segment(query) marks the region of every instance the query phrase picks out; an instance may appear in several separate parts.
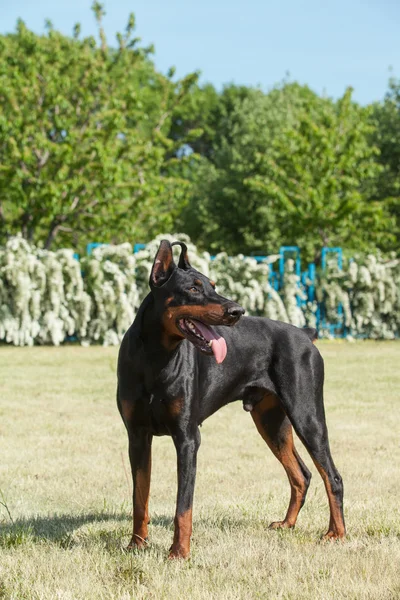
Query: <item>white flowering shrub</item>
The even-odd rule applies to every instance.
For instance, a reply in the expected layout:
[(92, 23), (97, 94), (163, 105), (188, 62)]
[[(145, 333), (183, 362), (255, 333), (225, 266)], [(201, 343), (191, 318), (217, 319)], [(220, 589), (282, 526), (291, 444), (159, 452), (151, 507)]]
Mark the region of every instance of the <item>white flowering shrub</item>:
[[(388, 257), (369, 255), (364, 257), (360, 255), (348, 261), (343, 270), (339, 270), (335, 261), (328, 261), (326, 271), (318, 276), (317, 295), (319, 301), (324, 303), (325, 317), (326, 321), (334, 323), (341, 320), (343, 328), (348, 337), (353, 336), (376, 339), (393, 339), (400, 335), (400, 261), (394, 256)], [(338, 305), (342, 307), (343, 315), (338, 315)]]
[(320, 271), (316, 284), (316, 297), (320, 307), (319, 337), (334, 337), (327, 324), (337, 324), (340, 331), (350, 333), (352, 315), (350, 306), (349, 285), (349, 275), (348, 271), (339, 269), (336, 259), (328, 259), (325, 271)]
[[(212, 259), (207, 252), (200, 253), (185, 234), (159, 235), (142, 250), (134, 255), (131, 244), (97, 246), (92, 254), (77, 262), (71, 250), (45, 251), (34, 247), (20, 237), (10, 238), (5, 247), (0, 248), (0, 341), (16, 345), (51, 344), (57, 345), (70, 338), (86, 343), (118, 344), (133, 320), (142, 300), (149, 292), (148, 281), (155, 254), (161, 239), (184, 241), (188, 247), (189, 258), (193, 266), (216, 282), (219, 293), (240, 303), (248, 314), (266, 316), (300, 326), (317, 326), (317, 312), (320, 311), (320, 336), (332, 336), (328, 323), (337, 323), (347, 336), (392, 339), (400, 335), (400, 261), (394, 256), (357, 256), (346, 264), (343, 270), (339, 270), (335, 261), (328, 261), (327, 268), (318, 274), (316, 282), (306, 280), (305, 287), (314, 283), (316, 299), (310, 302), (295, 270), (295, 262), (290, 259), (286, 261), (283, 285), (278, 293), (270, 283), (271, 267), (280, 255), (269, 256), (260, 264), (253, 258), (241, 256), (229, 257), (223, 252)], [(173, 250), (177, 262), (181, 250), (178, 245)]]
[(351, 309), (351, 330), (363, 337), (376, 339), (380, 338), (387, 339), (392, 339), (400, 334), (400, 260), (393, 255), (388, 257), (368, 255), (364, 257), (356, 257), (350, 264), (348, 270), (348, 280), (346, 281)]
[(104, 345), (117, 345), (121, 340), (123, 335), (134, 319), (136, 311), (139, 305), (139, 291), (136, 281), (136, 258), (131, 244), (126, 243), (119, 245), (104, 245), (96, 247), (90, 256), (82, 259), (81, 264), (84, 276), (85, 287), (92, 300), (91, 317), (88, 327), (87, 342), (100, 342)]
[(240, 255), (231, 258), (225, 253), (216, 254), (214, 259), (210, 264), (210, 278), (216, 281), (218, 293), (237, 302), (246, 310), (247, 314), (256, 315), (262, 315), (288, 322), (289, 320), (287, 312), (280, 296), (269, 283), (270, 266), (279, 256), (272, 256), (259, 263), (253, 258)]
[(0, 340), (19, 346), (46, 343), (58, 345), (67, 337), (74, 335), (83, 339), (87, 334), (87, 327), (89, 322), (91, 302), (89, 295), (85, 292), (79, 262), (75, 260), (71, 250), (60, 250), (56, 252), (49, 252), (30, 246), (22, 237), (14, 237), (9, 239), (5, 247), (0, 248)]
[(299, 327), (302, 327), (306, 325), (306, 319), (302, 309), (300, 306), (298, 301), (303, 301), (307, 299), (307, 297), (304, 291), (300, 285), (300, 277), (295, 272), (295, 261), (291, 258), (286, 261), (285, 267), (284, 282), (281, 294), (282, 294), (283, 302), (286, 308), (288, 316), (288, 322)]

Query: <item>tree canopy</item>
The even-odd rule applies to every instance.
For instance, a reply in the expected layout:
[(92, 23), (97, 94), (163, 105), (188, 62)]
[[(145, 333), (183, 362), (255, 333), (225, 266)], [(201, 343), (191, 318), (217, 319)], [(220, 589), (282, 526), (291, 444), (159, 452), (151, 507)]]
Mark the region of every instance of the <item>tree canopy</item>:
[(80, 39), (78, 24), (72, 37), (67, 37), (54, 30), (49, 23), (47, 35), (39, 36), (28, 30), (22, 21), (18, 21), (16, 33), (0, 37), (0, 236), (20, 232), (28, 239), (49, 246), (57, 236), (57, 243), (79, 243), (80, 238), (107, 240), (124, 237), (148, 239), (161, 228), (169, 229), (185, 198), (189, 183), (177, 175), (175, 163), (188, 160), (183, 156), (178, 160), (173, 140), (166, 136), (173, 111), (197, 79), (195, 73), (177, 82), (172, 81), (173, 70), (168, 77), (158, 73), (149, 57), (153, 49), (140, 47), (138, 38), (133, 38), (134, 16), (130, 16), (125, 33), (117, 36), (118, 48), (109, 47), (101, 25), (103, 9), (97, 2), (94, 8), (99, 25), (100, 47), (92, 37)]
[(210, 84), (199, 86), (196, 72), (176, 80), (173, 67), (166, 75), (157, 71), (151, 57), (154, 48), (141, 46), (140, 38), (134, 36), (135, 18), (130, 14), (124, 33), (118, 33), (114, 45), (106, 39), (102, 24), (105, 8), (97, 1), (92, 6), (98, 25), (99, 39), (81, 37), (79, 24), (70, 37), (59, 33), (48, 22), (46, 35), (36, 35), (20, 20), (14, 33), (0, 36), (0, 243), (15, 232), (43, 247), (70, 245), (81, 250), (88, 241), (147, 241), (159, 233), (179, 229), (189, 234), (200, 247), (215, 251), (269, 254), (282, 244), (299, 244), (308, 259), (318, 259), (322, 245), (343, 245), (351, 251), (369, 249), (398, 250), (400, 225), (400, 83), (392, 79), (384, 101), (365, 108), (353, 102), (349, 88), (338, 101), (318, 95), (306, 86), (286, 81), (269, 91), (230, 84), (219, 92)]
[[(378, 161), (382, 168), (376, 180), (371, 196), (374, 200), (385, 201), (392, 217), (391, 235), (396, 237), (396, 245), (399, 246), (400, 234), (400, 80), (390, 79), (389, 88), (383, 103), (376, 103), (373, 108), (373, 117), (375, 121), (375, 127), (371, 137), (372, 143), (376, 145), (379, 150)], [(390, 238), (384, 248), (391, 248), (393, 244)]]
[[(233, 253), (270, 253), (280, 245), (298, 244), (310, 259), (318, 258), (321, 247), (343, 245), (357, 250), (396, 243), (394, 233), (390, 231), (390, 214), (388, 201), (375, 201), (367, 192), (380, 177), (382, 170), (379, 147), (370, 140), (375, 130), (370, 107), (361, 107), (352, 101), (350, 88), (337, 102), (318, 96), (307, 87), (296, 84), (285, 84), (266, 95), (257, 90), (224, 89), (217, 109), (207, 116), (209, 131), (204, 159), (196, 171), (194, 188), (184, 221), (189, 235), (217, 251), (223, 249)], [(194, 145), (194, 149), (203, 142), (201, 136)]]

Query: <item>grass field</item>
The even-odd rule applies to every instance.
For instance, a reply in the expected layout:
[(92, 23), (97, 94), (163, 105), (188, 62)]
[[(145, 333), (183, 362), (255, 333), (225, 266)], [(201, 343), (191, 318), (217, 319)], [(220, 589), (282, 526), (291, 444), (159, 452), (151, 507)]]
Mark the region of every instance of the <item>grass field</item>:
[(328, 505), (322, 482), (304, 448), (297, 444), (313, 474), (309, 495), (295, 530), (268, 531), (268, 523), (284, 517), (290, 490), (283, 470), (257, 433), (251, 418), (238, 403), (225, 408), (203, 424), (194, 510), (194, 532), (190, 561), (166, 561), (171, 540), (176, 488), (175, 452), (170, 438), (155, 439), (151, 502), (150, 547), (142, 552), (131, 554), (123, 552), (131, 534), (131, 485), (127, 452), (127, 437), (115, 405), (115, 381), (116, 349), (71, 347), (59, 348), (0, 348), (0, 599), (52, 600), (57, 599), (253, 599), (400, 599), (400, 343), (361, 343), (323, 342), (318, 344), (326, 362), (326, 405), (333, 457), (344, 479), (348, 539), (344, 542), (319, 543), (318, 539), (328, 526)]

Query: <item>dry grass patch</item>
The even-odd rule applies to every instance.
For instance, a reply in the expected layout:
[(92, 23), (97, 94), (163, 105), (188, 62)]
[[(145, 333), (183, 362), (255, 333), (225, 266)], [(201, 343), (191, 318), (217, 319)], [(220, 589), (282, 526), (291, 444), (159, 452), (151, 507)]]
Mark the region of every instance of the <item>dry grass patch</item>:
[[(155, 439), (151, 502), (151, 544), (146, 551), (130, 554), (123, 552), (130, 535), (130, 479), (127, 452), (127, 437), (115, 405), (115, 379), (116, 349), (70, 347), (58, 348), (0, 348), (0, 440), (0, 599), (52, 600), (99, 599), (249, 599), (400, 599), (399, 433), (400, 429), (400, 343), (355, 343), (327, 342), (318, 344), (326, 361), (326, 408), (333, 456), (345, 482), (345, 512), (349, 536), (345, 543), (318, 543), (318, 539), (328, 526), (328, 504), (321, 480), (314, 468), (309, 494), (294, 531), (268, 531), (268, 522), (284, 517), (290, 490), (282, 468), (257, 433), (251, 419), (238, 402), (219, 412), (203, 424), (195, 500), (192, 558), (185, 562), (165, 560), (171, 540), (176, 486), (175, 452), (170, 438)], [(298, 441), (298, 450), (311, 468), (312, 462)]]

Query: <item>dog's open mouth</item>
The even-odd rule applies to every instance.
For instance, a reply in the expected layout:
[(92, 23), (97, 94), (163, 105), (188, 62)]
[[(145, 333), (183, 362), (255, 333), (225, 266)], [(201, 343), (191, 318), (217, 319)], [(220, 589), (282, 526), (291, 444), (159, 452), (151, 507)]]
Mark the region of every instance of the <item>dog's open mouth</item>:
[(202, 352), (209, 355), (214, 355), (215, 359), (218, 364), (222, 363), (226, 356), (227, 352), (227, 347), (225, 339), (221, 336), (208, 325), (196, 319), (180, 318), (177, 323), (180, 330), (188, 340), (192, 343)]

